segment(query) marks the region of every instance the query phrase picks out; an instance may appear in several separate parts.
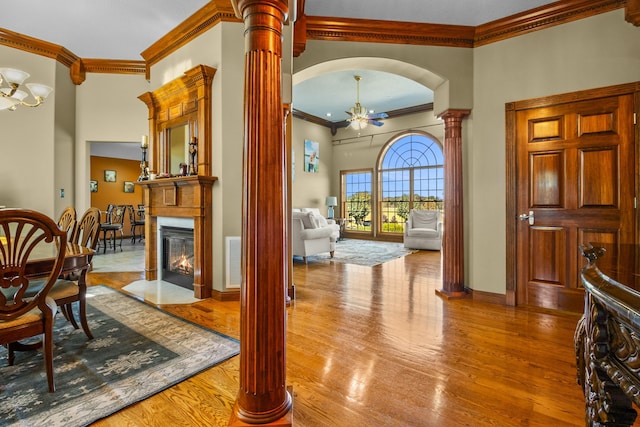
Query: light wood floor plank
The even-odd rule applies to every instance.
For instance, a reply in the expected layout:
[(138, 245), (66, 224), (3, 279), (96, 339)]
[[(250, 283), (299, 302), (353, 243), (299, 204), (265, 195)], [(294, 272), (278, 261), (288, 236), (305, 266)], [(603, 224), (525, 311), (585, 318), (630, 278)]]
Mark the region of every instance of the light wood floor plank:
[[(440, 286), (440, 253), (423, 251), (372, 268), (319, 262), (293, 263), (297, 298), (287, 310), (287, 384), (294, 387), (294, 424), (301, 426), (584, 426), (583, 395), (576, 381), (573, 334), (579, 315), (489, 304), (469, 299), (445, 301), (434, 293)], [(237, 394), (239, 357), (235, 357), (169, 389), (98, 422), (95, 426), (226, 426)], [(168, 305), (161, 308), (181, 317), (236, 338), (239, 334), (239, 303), (208, 300), (191, 305)], [(103, 284), (118, 289), (143, 275), (136, 273), (90, 273), (89, 284)]]

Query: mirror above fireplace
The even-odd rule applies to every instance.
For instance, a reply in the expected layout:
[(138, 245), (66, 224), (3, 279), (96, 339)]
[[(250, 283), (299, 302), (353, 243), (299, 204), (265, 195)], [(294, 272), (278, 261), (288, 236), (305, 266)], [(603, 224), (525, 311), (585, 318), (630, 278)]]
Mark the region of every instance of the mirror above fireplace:
[(150, 141), (149, 156), (150, 172), (158, 175), (163, 174), (180, 175), (179, 163), (188, 164), (190, 160), (189, 151), (189, 142), (194, 140), (197, 153), (194, 168), (194, 175), (212, 176), (211, 157), (211, 90), (215, 69), (204, 65), (199, 65), (185, 72), (184, 75), (166, 84), (152, 92), (147, 92), (139, 96), (149, 109), (149, 129)]

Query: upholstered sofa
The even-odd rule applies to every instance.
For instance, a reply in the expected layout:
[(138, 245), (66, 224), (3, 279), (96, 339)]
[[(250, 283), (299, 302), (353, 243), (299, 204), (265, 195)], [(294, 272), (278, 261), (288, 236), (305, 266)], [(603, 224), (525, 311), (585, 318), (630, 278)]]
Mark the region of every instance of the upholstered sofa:
[(442, 245), (442, 224), (439, 211), (419, 210), (411, 210), (408, 218), (405, 224), (404, 239), (404, 247), (412, 249), (440, 250)]
[(328, 220), (321, 215), (318, 209), (310, 208), (304, 208), (302, 209), (293, 209), (292, 216), (292, 256), (301, 256), (306, 264), (307, 257), (321, 253), (328, 252), (332, 258), (339, 235), (339, 226), (332, 220)]

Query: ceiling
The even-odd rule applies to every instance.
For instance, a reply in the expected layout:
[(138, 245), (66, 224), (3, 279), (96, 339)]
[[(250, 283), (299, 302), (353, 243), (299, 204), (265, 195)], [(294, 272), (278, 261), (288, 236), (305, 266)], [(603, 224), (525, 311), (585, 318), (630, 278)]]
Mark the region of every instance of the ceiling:
[[(14, 1), (0, 0), (10, 13), (0, 14), (0, 27), (63, 46), (78, 57), (123, 60), (142, 60), (141, 53), (206, 4), (206, 0), (27, 0)], [(360, 93), (361, 105), (377, 112), (385, 112), (433, 102), (433, 94), (429, 89), (411, 80), (393, 74), (355, 69), (325, 74), (299, 83), (293, 89), (293, 108), (330, 121), (341, 121), (348, 117), (345, 112), (356, 102), (356, 87), (354, 75), (362, 75)], [(305, 13), (309, 16), (327, 16), (410, 22), (475, 26), (554, 2), (543, 0), (395, 0), (391, 8), (389, 0), (367, 0), (363, 3), (349, 0), (305, 0)], [(0, 57), (0, 66), (11, 66), (2, 62)]]

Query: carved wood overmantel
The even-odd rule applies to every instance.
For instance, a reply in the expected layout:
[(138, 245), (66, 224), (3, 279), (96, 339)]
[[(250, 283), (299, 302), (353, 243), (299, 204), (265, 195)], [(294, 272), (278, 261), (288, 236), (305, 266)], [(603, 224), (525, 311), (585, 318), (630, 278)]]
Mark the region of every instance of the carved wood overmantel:
[(196, 138), (197, 144), (197, 175), (212, 176), (211, 157), (211, 126), (212, 121), (211, 104), (211, 87), (216, 69), (203, 65), (199, 65), (183, 73), (184, 75), (166, 84), (154, 91), (145, 93), (138, 97), (147, 105), (149, 112), (149, 125), (150, 135), (149, 160), (151, 173), (158, 173), (167, 172), (168, 157), (160, 155), (164, 152), (163, 145), (168, 139), (168, 133), (172, 127), (178, 124), (188, 123), (190, 136)]
[[(158, 174), (158, 178), (136, 183), (143, 188), (143, 199), (146, 212), (145, 233), (145, 276), (148, 281), (158, 279), (157, 251), (158, 245), (158, 217), (191, 218), (194, 222), (194, 297), (199, 298), (211, 298), (213, 285), (213, 248), (212, 187), (218, 177), (212, 176), (211, 98), (213, 77), (216, 69), (203, 65), (199, 65), (185, 72), (183, 76), (171, 81), (154, 91), (138, 96), (149, 108), (149, 162), (151, 174)], [(178, 126), (185, 127), (190, 149), (192, 142), (196, 147), (195, 167), (190, 176), (179, 176), (171, 175), (170, 163), (170, 132)]]

